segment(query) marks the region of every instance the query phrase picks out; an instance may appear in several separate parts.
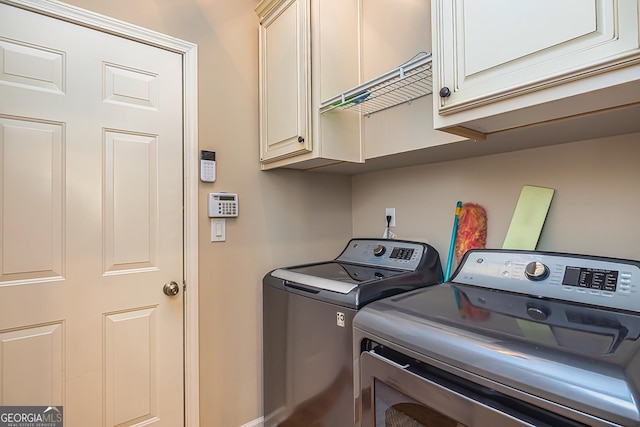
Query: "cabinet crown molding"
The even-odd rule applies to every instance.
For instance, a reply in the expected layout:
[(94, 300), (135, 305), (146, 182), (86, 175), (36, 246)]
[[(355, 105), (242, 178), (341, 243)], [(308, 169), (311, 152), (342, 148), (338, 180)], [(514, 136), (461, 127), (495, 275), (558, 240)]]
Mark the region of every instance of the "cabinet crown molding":
[(283, 0), (263, 0), (254, 9), (257, 15), (262, 19), (272, 12), (279, 4), (283, 3)]

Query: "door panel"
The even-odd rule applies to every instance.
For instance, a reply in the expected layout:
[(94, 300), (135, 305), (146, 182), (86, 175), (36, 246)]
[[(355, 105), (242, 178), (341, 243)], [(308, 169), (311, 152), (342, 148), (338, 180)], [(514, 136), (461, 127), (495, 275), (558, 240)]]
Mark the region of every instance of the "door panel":
[(63, 126), (55, 123), (42, 123), (32, 120), (19, 120), (0, 117), (0, 147), (2, 147), (2, 161), (0, 165), (3, 183), (2, 190), (2, 242), (0, 262), (0, 281), (7, 282), (47, 278), (52, 279), (60, 277), (63, 273), (64, 255), (62, 216), (63, 212)]
[(0, 40), (1, 59), (3, 66), (0, 70), (0, 78), (4, 83), (52, 92), (63, 93), (63, 75), (64, 56), (62, 52), (53, 51), (43, 46), (30, 46), (14, 40)]
[(125, 312), (105, 315), (104, 322), (105, 331), (104, 340), (104, 345), (106, 357), (104, 366), (105, 380), (106, 401), (105, 414), (107, 425), (120, 425), (129, 421), (144, 422), (155, 421), (158, 413), (158, 395), (153, 392), (157, 389), (157, 363), (158, 355), (155, 335), (157, 331), (156, 321), (157, 309), (153, 307)]
[(158, 137), (149, 135), (137, 135), (107, 130), (105, 134), (104, 192), (105, 220), (104, 230), (105, 246), (105, 273), (122, 272), (145, 268), (157, 269), (159, 231), (158, 226), (157, 189)]
[(0, 262), (0, 371), (2, 378), (0, 405), (64, 405), (65, 426), (177, 426), (183, 424), (183, 294), (167, 297), (161, 289), (166, 282), (183, 280), (182, 159), (182, 55), (6, 5), (0, 4), (0, 169), (0, 207), (2, 240)]
[[(52, 402), (61, 402), (64, 387), (63, 382), (62, 369), (64, 356), (63, 341), (64, 329), (63, 324), (56, 324), (28, 327), (0, 333), (0, 393), (3, 405), (20, 405), (27, 400), (32, 405), (47, 406)], [(15, 384), (22, 384), (19, 388)]]

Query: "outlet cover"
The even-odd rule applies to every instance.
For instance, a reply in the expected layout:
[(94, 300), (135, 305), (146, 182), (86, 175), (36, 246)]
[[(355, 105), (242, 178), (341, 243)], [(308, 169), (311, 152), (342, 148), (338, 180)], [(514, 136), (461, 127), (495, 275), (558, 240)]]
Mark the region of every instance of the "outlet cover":
[[(386, 208), (385, 212), (385, 222), (386, 220), (386, 216), (391, 216), (391, 221), (389, 225), (391, 227), (395, 227), (396, 225), (396, 215), (395, 208)], [(385, 224), (386, 226), (386, 221)]]

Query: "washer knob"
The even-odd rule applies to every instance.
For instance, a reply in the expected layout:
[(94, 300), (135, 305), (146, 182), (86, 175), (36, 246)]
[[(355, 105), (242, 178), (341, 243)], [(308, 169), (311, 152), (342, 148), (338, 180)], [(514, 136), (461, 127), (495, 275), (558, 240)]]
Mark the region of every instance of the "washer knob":
[(386, 251), (386, 250), (385, 246), (381, 245), (376, 245), (373, 249), (373, 254), (377, 257), (382, 256)]
[(529, 280), (536, 281), (541, 281), (549, 276), (549, 268), (541, 262), (534, 261), (527, 264), (525, 268), (525, 275)]

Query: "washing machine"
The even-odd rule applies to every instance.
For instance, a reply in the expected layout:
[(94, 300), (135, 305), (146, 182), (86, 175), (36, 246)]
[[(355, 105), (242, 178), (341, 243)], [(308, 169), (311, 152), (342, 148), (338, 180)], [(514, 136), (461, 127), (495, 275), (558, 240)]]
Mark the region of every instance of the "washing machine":
[(358, 238), (350, 240), (340, 255), (332, 260), (275, 269), (264, 276), (263, 283), (263, 402), (265, 426), (299, 427), (349, 427), (355, 424), (353, 368), (354, 364), (352, 321), (357, 311), (373, 301), (442, 282), (442, 270), (439, 254), (433, 247), (425, 243), (399, 240)]

